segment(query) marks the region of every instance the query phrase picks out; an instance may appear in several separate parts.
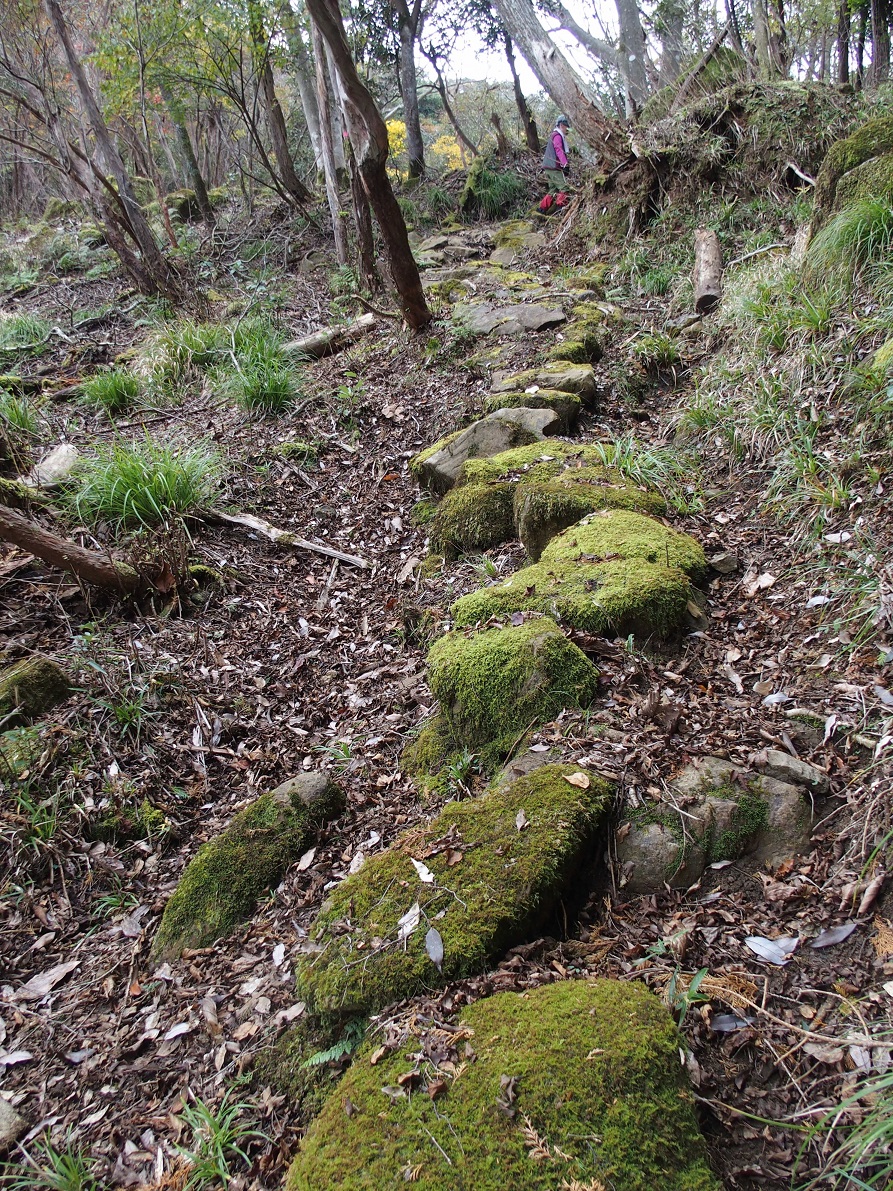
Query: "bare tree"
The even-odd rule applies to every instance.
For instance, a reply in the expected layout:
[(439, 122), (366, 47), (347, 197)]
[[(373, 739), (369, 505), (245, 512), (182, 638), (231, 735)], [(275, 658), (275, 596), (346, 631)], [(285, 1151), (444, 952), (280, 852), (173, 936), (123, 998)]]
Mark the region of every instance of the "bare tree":
[(406, 131), (406, 148), (409, 166), (409, 178), (419, 178), (425, 175), (424, 147), (422, 138), (419, 109), (417, 79), (414, 56), (415, 43), (419, 33), (423, 14), (422, 0), (412, 0), (411, 8), (406, 0), (388, 0), (396, 18), (398, 41), (398, 68)]

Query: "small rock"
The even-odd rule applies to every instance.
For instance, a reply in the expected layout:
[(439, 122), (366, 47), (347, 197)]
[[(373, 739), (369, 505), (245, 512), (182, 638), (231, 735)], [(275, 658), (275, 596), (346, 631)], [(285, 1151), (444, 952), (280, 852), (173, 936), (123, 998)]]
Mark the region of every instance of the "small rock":
[(673, 788), (676, 794), (683, 797), (705, 794), (730, 783), (736, 768), (733, 763), (724, 758), (712, 756), (705, 756), (698, 759), (681, 771), (673, 781)]
[(727, 551), (723, 551), (708, 558), (708, 562), (712, 569), (721, 574), (729, 574), (739, 568), (739, 560), (737, 555), (732, 552)]
[(773, 749), (766, 749), (754, 759), (758, 767), (765, 773), (781, 781), (803, 786), (812, 792), (822, 794), (828, 793), (830, 789), (830, 782), (827, 774), (815, 766), (793, 757), (784, 751)]
[(8, 1149), (26, 1132), (29, 1126), (27, 1121), (0, 1095), (0, 1150)]
[(456, 306), (453, 317), (474, 334), (483, 335), (496, 331), (501, 335), (518, 335), (528, 331), (538, 331), (557, 326), (567, 320), (563, 310), (535, 304), (520, 304), (492, 307), (482, 304), (465, 304)]
[(431, 236), (422, 241), (418, 246), (421, 252), (428, 253), (445, 248), (450, 244), (450, 239), (448, 235), (439, 234)]
[(504, 451), (542, 439), (548, 432), (557, 433), (561, 425), (561, 418), (553, 409), (529, 409), (520, 407), (496, 411), (444, 440), (439, 449), (425, 458), (420, 457), (417, 467), (418, 478), (435, 494), (442, 495), (454, 486), (464, 463), (470, 458), (488, 458)]
[(813, 820), (811, 809), (803, 794), (802, 787), (770, 777), (764, 777), (758, 780), (757, 789), (768, 805), (768, 826), (757, 834), (749, 851), (757, 860), (775, 865), (809, 851)]
[(76, 465), (80, 456), (78, 449), (72, 443), (62, 443), (51, 450), (32, 470), (23, 482), (29, 486), (46, 489), (56, 488), (67, 479)]
[(662, 823), (651, 823), (639, 827), (633, 826), (623, 839), (617, 843), (617, 856), (623, 875), (623, 887), (628, 894), (637, 895), (659, 892), (667, 885), (673, 888), (687, 888), (701, 877), (706, 865), (706, 857), (702, 848), (693, 843), (684, 849), (678, 836)]
[(506, 245), (494, 250), (489, 257), (490, 263), (506, 267), (510, 267), (518, 262), (521, 259), (522, 253), (520, 246)]

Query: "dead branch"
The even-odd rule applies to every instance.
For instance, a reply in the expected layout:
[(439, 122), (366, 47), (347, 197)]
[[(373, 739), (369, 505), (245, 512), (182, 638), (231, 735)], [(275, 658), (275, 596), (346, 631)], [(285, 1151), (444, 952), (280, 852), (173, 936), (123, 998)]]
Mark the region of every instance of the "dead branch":
[(262, 519), (251, 514), (228, 515), (218, 510), (208, 510), (201, 515), (206, 519), (237, 525), (254, 530), (274, 542), (320, 554), (367, 570), (373, 564), (361, 557), (348, 554), (327, 546), (300, 538), (290, 531), (281, 529)]

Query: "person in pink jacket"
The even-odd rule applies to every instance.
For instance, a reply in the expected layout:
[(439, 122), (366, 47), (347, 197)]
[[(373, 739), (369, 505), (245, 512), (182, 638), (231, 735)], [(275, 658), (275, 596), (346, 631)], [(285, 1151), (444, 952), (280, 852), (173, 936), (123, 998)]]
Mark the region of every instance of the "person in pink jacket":
[(564, 115), (560, 115), (546, 145), (543, 161), (543, 167), (551, 189), (559, 193), (563, 192), (570, 169), (568, 154), (567, 134), (570, 129), (569, 119)]

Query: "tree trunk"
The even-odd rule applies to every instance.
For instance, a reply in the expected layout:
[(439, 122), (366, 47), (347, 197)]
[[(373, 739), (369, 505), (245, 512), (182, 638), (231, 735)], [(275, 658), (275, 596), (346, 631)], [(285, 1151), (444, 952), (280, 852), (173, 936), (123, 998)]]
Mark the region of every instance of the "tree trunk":
[(890, 41), (888, 0), (871, 0), (872, 57), (871, 61), (870, 86), (877, 87), (888, 81), (890, 72)]
[(58, 0), (43, 0), (45, 10), (62, 47), (65, 58), (75, 84), (81, 104), (95, 138), (100, 157), (106, 170), (114, 176), (118, 189), (118, 199), (126, 218), (127, 226), (139, 249), (142, 263), (143, 287), (149, 293), (160, 293), (176, 299), (180, 297), (179, 281), (158, 247), (148, 222), (135, 196), (123, 161), (111, 138), (109, 131), (73, 44), (67, 24)]
[(494, 112), (491, 113), (490, 121), (495, 131), (497, 142), (497, 154), (500, 159), (504, 159), (508, 157), (510, 153), (510, 144), (505, 134), (498, 113)]
[(193, 145), (185, 120), (181, 106), (174, 96), (167, 83), (161, 82), (160, 87), (161, 95), (173, 125), (178, 150), (180, 154), (188, 186), (194, 191), (203, 221), (210, 227), (215, 221), (205, 182), (198, 165)]
[(53, 567), (75, 575), (79, 579), (94, 586), (124, 594), (132, 594), (142, 585), (138, 572), (125, 564), (119, 563), (100, 553), (83, 548), (48, 530), (8, 507), (0, 505), (0, 538), (28, 552)]
[(282, 15), (283, 26), (292, 60), (294, 73), (314, 155), (317, 173), (324, 174), (319, 108), (316, 91), (315, 70), (303, 38), (296, 13), (287, 6)]
[(542, 27), (530, 0), (495, 0), (496, 7), (508, 32), (542, 85), (556, 103), (568, 116), (579, 137), (600, 154), (605, 164), (617, 165), (630, 155), (630, 144), (619, 125), (600, 110), (591, 91)]
[(445, 113), (454, 129), (461, 151), (463, 147), (469, 151), (473, 157), (478, 155), (478, 148), (462, 128), (450, 102), (447, 85), (440, 68), (436, 52), (434, 50), (426, 51), (423, 47), (422, 52), (431, 64), (435, 73), (435, 86), (441, 99)]
[(506, 58), (512, 76), (514, 98), (524, 132), (525, 139), (529, 150), (538, 156), (541, 151), (538, 129), (524, 95), (516, 68), (512, 42), (507, 32), (504, 36), (504, 46)]
[(713, 230), (699, 229), (695, 233), (695, 261), (692, 279), (695, 299), (695, 309), (700, 314), (709, 313), (720, 303), (722, 292), (722, 254), (719, 238)]
[(684, 36), (684, 24), (685, 10), (682, 4), (661, 4), (662, 14), (660, 28), (661, 54), (658, 78), (659, 87), (670, 85), (678, 79), (681, 73), (681, 65), (685, 55)]
[(352, 204), (356, 229), (361, 275), (363, 281), (370, 292), (377, 293), (381, 288), (381, 279), (376, 265), (374, 239), (371, 214), (369, 204), (349, 141), (347, 145), (348, 166), (350, 175)]
[(320, 118), (320, 137), (326, 193), (332, 224), (337, 259), (340, 265), (347, 265), (349, 260), (347, 233), (338, 190), (338, 178), (335, 164), (325, 50), (322, 38), (315, 23), (311, 21), (311, 31), (315, 64), (316, 90), (317, 105)]
[(421, 0), (414, 0), (412, 11), (408, 7), (407, 0), (389, 0), (397, 20), (399, 80), (404, 112), (404, 120), (406, 128), (406, 148), (409, 164), (409, 178), (414, 179), (423, 177), (425, 172), (424, 149), (420, 121), (414, 50), (420, 16)]
[(859, 24), (856, 47), (856, 75), (855, 84), (857, 89), (862, 89), (864, 82), (864, 54), (867, 28), (868, 6), (864, 4), (859, 7)]
[(619, 65), (624, 79), (626, 97), (626, 114), (628, 118), (635, 118), (646, 100), (648, 93), (646, 70), (647, 55), (645, 37), (641, 22), (637, 0), (615, 0), (619, 23), (620, 35), (617, 52)]
[(579, 24), (563, 4), (559, 3), (555, 6), (554, 12), (560, 23), (560, 27), (570, 33), (603, 67), (620, 70), (617, 51), (614, 46), (593, 36), (590, 32)]
[(844, 85), (849, 83), (850, 26), (850, 17), (849, 0), (840, 0), (838, 11), (837, 40), (837, 82)]
[(336, 67), (349, 134), (356, 154), (359, 173), (377, 219), (388, 253), (391, 275), (397, 289), (406, 322), (413, 330), (427, 326), (432, 317), (426, 302), (417, 265), (413, 257), (403, 216), (387, 177), (386, 164), (389, 151), (387, 129), (371, 95), (358, 76), (347, 41), (337, 0), (307, 0), (307, 8), (326, 43)]
[(288, 142), (286, 126), (282, 110), (275, 92), (275, 83), (269, 55), (269, 46), (263, 26), (261, 10), (257, 0), (249, 0), (248, 5), (249, 22), (260, 96), (280, 177), (287, 194), (298, 204), (304, 203), (312, 196), (297, 176)]

